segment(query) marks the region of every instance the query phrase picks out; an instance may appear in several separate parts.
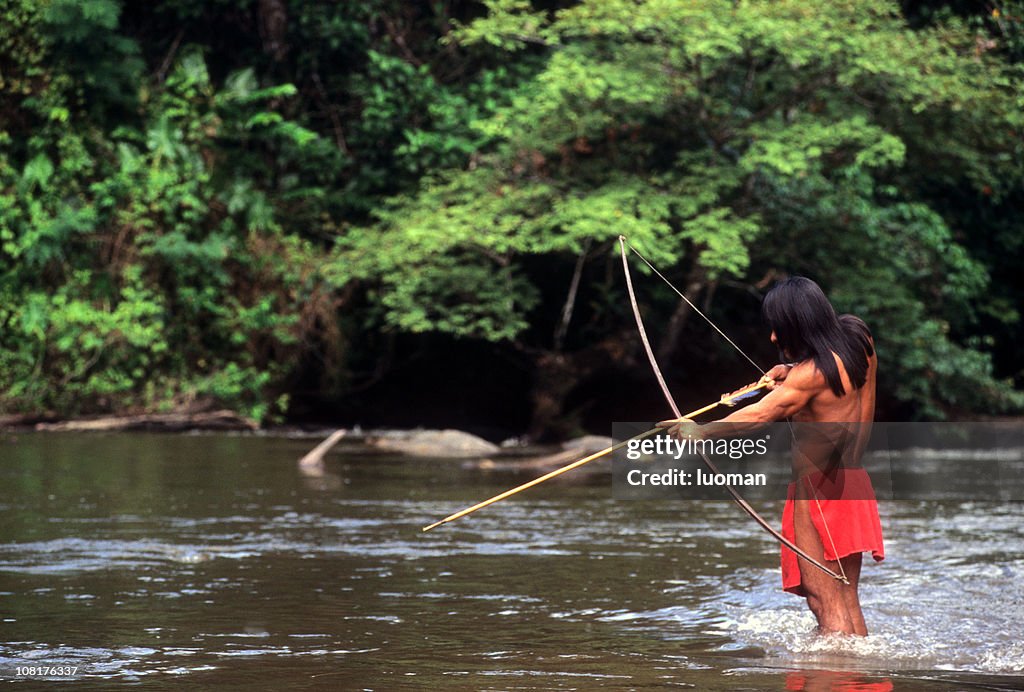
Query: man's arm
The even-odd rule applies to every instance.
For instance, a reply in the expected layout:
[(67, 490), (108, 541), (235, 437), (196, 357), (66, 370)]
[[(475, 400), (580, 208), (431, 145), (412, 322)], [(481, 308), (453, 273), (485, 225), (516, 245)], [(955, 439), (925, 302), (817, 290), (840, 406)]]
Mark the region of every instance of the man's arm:
[(722, 419), (700, 426), (701, 435), (705, 437), (724, 437), (744, 434), (758, 429), (767, 425), (793, 416), (808, 406), (826, 383), (810, 360), (792, 367), (786, 375), (784, 384), (780, 383), (759, 401), (736, 411)]
[[(768, 391), (780, 386), (794, 366), (790, 364), (778, 364), (765, 373), (758, 381), (750, 383), (731, 392), (722, 395), (720, 399), (727, 400), (732, 398), (744, 391), (761, 384), (766, 384)], [(725, 403), (730, 407), (733, 403)]]
[(773, 389), (777, 386), (781, 386), (781, 383), (787, 378), (789, 373), (795, 366), (792, 364), (778, 364), (771, 368), (761, 380), (769, 380), (769, 389)]

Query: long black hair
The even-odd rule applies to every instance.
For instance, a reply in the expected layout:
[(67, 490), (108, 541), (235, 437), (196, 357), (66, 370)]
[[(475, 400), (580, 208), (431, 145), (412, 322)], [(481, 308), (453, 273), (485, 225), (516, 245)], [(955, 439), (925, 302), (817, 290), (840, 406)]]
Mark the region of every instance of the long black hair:
[(819, 286), (808, 278), (796, 276), (780, 282), (766, 295), (762, 307), (764, 317), (776, 336), (777, 343), (785, 358), (801, 361), (812, 359), (836, 396), (842, 396), (845, 391), (833, 354), (838, 355), (855, 389), (862, 387), (866, 381), (870, 355), (874, 353), (870, 332), (863, 321), (851, 315), (838, 316), (833, 307)]

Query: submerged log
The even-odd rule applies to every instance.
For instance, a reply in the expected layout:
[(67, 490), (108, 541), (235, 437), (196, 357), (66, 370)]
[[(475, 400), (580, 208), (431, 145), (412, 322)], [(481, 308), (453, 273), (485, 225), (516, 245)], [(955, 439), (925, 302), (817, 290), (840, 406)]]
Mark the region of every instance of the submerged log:
[(113, 416), (46, 423), (36, 423), (35, 429), (41, 431), (125, 431), (152, 430), (169, 432), (200, 429), (217, 430), (256, 430), (260, 427), (255, 421), (230, 410), (218, 410), (209, 412), (145, 414), (129, 416)]
[(0, 415), (0, 430), (32, 428), (41, 423), (50, 423), (59, 421), (60, 417), (53, 413), (45, 412), (43, 413), (15, 414), (10, 414)]
[(323, 470), (323, 459), (327, 452), (335, 446), (348, 433), (343, 428), (335, 431), (327, 438), (316, 447), (299, 460), (299, 465), (300, 469), (311, 470)]
[(562, 446), (562, 450), (554, 453), (517, 460), (499, 460), (487, 459), (467, 465), (470, 467), (485, 470), (520, 471), (543, 472), (563, 466), (612, 446), (615, 442), (609, 437), (589, 435), (566, 442)]

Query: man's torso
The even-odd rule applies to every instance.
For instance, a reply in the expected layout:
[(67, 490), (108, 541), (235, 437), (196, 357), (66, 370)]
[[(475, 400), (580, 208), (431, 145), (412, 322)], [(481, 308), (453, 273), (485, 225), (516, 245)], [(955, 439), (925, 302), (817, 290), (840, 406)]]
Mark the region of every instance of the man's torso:
[(814, 391), (808, 404), (793, 417), (794, 442), (793, 477), (797, 479), (817, 471), (829, 473), (839, 468), (858, 468), (870, 437), (875, 403), (876, 356), (869, 357), (867, 375), (864, 385), (859, 388), (854, 387), (841, 360), (834, 355), (845, 393), (841, 395), (834, 394), (824, 376), (810, 359), (796, 365), (783, 386), (808, 386)]

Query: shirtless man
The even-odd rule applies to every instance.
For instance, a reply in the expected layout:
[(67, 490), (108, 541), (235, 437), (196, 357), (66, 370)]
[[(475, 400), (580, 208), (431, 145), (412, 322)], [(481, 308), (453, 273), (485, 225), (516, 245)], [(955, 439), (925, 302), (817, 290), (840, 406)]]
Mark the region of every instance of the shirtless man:
[(817, 283), (802, 277), (793, 277), (777, 285), (764, 299), (763, 314), (772, 330), (771, 338), (788, 364), (775, 365), (764, 377), (771, 391), (756, 403), (739, 410), (717, 422), (701, 426), (664, 422), (672, 435), (692, 437), (717, 437), (746, 433), (774, 422), (791, 419), (794, 432), (792, 479), (783, 516), (783, 535), (821, 562), (850, 581), (847, 586), (800, 559), (789, 549), (782, 547), (783, 590), (805, 597), (822, 633), (837, 632), (861, 635), (868, 634), (857, 595), (863, 551), (870, 551), (877, 562), (884, 558), (881, 529), (873, 489), (860, 461), (867, 444), (874, 413), (877, 360), (869, 330), (860, 319), (850, 315), (838, 316)]

